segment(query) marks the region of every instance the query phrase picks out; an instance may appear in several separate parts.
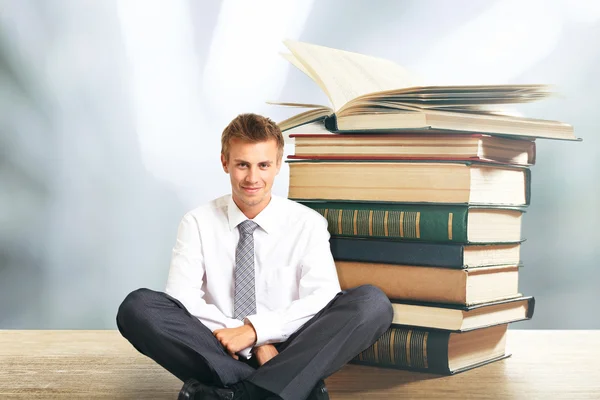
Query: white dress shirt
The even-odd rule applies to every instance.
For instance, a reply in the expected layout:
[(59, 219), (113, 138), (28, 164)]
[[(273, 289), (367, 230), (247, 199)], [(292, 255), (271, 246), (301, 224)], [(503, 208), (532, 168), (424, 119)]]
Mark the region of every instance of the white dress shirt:
[[(327, 221), (315, 211), (290, 200), (273, 195), (268, 205), (252, 220), (260, 226), (254, 231), (256, 314), (247, 317), (254, 327), (257, 337), (256, 346), (284, 341), (327, 304), (340, 290), (336, 269), (329, 245), (329, 234), (327, 230)], [(239, 209), (229, 194), (186, 213), (179, 226), (177, 240), (174, 248), (165, 292), (177, 299), (211, 331), (242, 326), (245, 322), (233, 318), (234, 299), (235, 253), (239, 238), (238, 224), (248, 219)], [(251, 347), (240, 352), (244, 356), (249, 357)]]

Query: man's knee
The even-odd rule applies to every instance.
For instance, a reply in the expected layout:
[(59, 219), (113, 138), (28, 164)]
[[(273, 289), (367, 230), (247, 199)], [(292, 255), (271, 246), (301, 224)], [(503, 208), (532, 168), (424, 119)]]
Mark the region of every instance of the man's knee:
[(133, 320), (137, 321), (143, 318), (150, 303), (159, 293), (145, 288), (140, 288), (128, 294), (119, 307), (118, 310), (116, 319), (118, 328), (122, 331), (122, 327)]
[(349, 290), (347, 292), (356, 308), (356, 311), (364, 322), (373, 323), (380, 323), (389, 327), (392, 321), (393, 315), (393, 310), (390, 301), (383, 291), (377, 287), (372, 285), (362, 285)]

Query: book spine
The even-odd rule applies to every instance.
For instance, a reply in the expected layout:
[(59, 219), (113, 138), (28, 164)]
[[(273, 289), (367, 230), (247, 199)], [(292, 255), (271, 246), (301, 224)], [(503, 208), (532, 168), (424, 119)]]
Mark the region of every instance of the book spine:
[(444, 268), (464, 269), (464, 248), (462, 244), (414, 242), (408, 242), (387, 240), (332, 237), (330, 241), (330, 246), (333, 257), (337, 260), (376, 263), (422, 266), (430, 266)]
[(528, 300), (528, 308), (527, 312), (526, 319), (531, 319), (533, 316), (535, 308), (535, 299), (536, 298), (532, 297)]
[(365, 237), (412, 240), (421, 241), (467, 243), (467, 207), (457, 207), (453, 208), (432, 206), (419, 208), (420, 207), (360, 207), (350, 204), (346, 206), (342, 205), (332, 206), (324, 204), (312, 204), (308, 202), (300, 202), (304, 205), (313, 209), (322, 215), (328, 221), (328, 229), (331, 236), (354, 237)]
[(531, 199), (531, 171), (528, 167), (525, 170), (525, 197), (526, 199), (525, 204), (526, 206), (530, 205)]
[(448, 345), (450, 332), (416, 329), (392, 326), (371, 346), (357, 355), (351, 362), (358, 364), (431, 372), (445, 374), (450, 374), (448, 359)]
[(337, 119), (335, 113), (331, 115), (326, 117), (325, 116), (324, 123), (325, 128), (331, 132), (337, 132), (338, 130), (337, 123)]

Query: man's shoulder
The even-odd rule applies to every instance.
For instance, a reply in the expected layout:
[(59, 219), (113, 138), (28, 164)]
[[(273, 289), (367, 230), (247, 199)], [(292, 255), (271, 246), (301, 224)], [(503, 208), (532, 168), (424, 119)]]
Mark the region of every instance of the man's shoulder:
[(200, 205), (193, 209), (187, 212), (186, 215), (197, 219), (202, 219), (218, 217), (222, 215), (226, 214), (228, 205), (229, 195), (225, 195), (218, 198), (214, 199), (207, 203)]
[(321, 224), (326, 223), (325, 218), (319, 213), (311, 208), (292, 200), (282, 197), (277, 197), (281, 205), (281, 208), (288, 217), (288, 222), (294, 224), (300, 222), (305, 222), (317, 224)]

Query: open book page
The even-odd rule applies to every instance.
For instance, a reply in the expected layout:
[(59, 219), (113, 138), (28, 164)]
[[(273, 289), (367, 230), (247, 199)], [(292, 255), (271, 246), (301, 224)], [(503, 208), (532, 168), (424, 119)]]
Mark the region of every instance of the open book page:
[(290, 107), (303, 108), (317, 108), (326, 109), (330, 111), (330, 113), (333, 113), (333, 110), (329, 107), (321, 105), (315, 104), (303, 103), (283, 102), (279, 102), (267, 101), (266, 104), (282, 106)]
[(314, 108), (291, 117), (282, 121), (277, 124), (283, 132), (294, 127), (309, 123), (315, 121), (320, 120), (332, 114), (332, 110), (324, 107), (319, 108)]
[(419, 87), (373, 93), (364, 95), (354, 99), (335, 112), (337, 116), (351, 115), (359, 108), (368, 107), (374, 112), (380, 112), (375, 108), (381, 108), (384, 113), (390, 109), (411, 110), (417, 111), (430, 109), (449, 110), (460, 112), (475, 112), (479, 111), (488, 112), (483, 108), (489, 106), (531, 102), (546, 97), (550, 94), (544, 85), (496, 85), (494, 86), (454, 86), (452, 91), (441, 91), (436, 87)]
[(380, 101), (374, 100), (366, 101), (362, 100), (354, 101), (337, 114), (338, 117), (366, 112), (373, 113), (399, 112), (408, 111), (420, 112), (428, 110), (452, 111), (459, 112), (471, 112), (490, 113), (489, 106), (485, 105), (471, 104), (461, 104), (457, 105), (449, 104), (420, 104), (412, 102), (388, 101), (381, 99)]
[(304, 73), (314, 81), (317, 82), (315, 78), (311, 73), (311, 72), (304, 67), (304, 66), (293, 54), (289, 53), (281, 53), (279, 54), (301, 71)]
[(483, 103), (522, 103), (536, 101), (551, 96), (552, 92), (548, 91), (548, 87), (544, 85), (494, 85), (480, 86), (465, 86), (441, 88), (437, 87), (412, 87), (403, 89), (383, 91), (375, 93), (371, 93), (363, 95), (353, 100), (374, 99), (386, 98), (391, 100), (414, 99), (414, 101), (462, 101)]
[(287, 143), (294, 143), (294, 139), (289, 136), (296, 134), (316, 134), (331, 135), (330, 131), (326, 129), (323, 118), (318, 120), (311, 122), (298, 126), (293, 127), (283, 132), (284, 137)]
[(402, 67), (388, 60), (296, 41), (286, 40), (285, 44), (295, 57), (305, 68), (329, 98), (335, 111), (339, 110), (346, 103), (359, 96), (369, 93), (415, 86), (415, 77)]
[(512, 93), (516, 92), (527, 93), (546, 93), (547, 95), (552, 93), (551, 86), (544, 84), (504, 84), (500, 85), (457, 85), (412, 87), (402, 90), (403, 93), (443, 93), (441, 94), (450, 93), (473, 92), (481, 93), (486, 92), (500, 92), (504, 93), (508, 92)]

